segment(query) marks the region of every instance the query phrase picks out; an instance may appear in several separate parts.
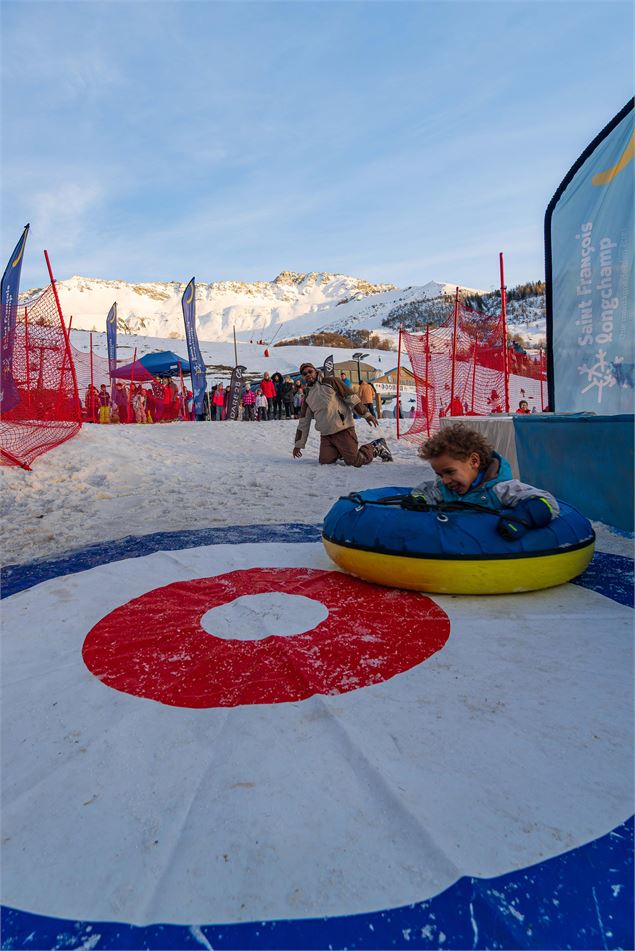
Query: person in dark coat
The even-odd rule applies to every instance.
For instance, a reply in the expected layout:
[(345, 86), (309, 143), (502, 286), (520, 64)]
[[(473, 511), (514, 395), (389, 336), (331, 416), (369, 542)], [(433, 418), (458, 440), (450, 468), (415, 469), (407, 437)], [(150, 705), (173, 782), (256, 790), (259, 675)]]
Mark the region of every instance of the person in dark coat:
[(283, 378), (280, 372), (277, 371), (273, 373), (271, 378), (275, 388), (275, 394), (273, 398), (273, 419), (282, 419), (283, 393), (282, 395)]
[(129, 398), (122, 382), (116, 382), (114, 401), (118, 409), (119, 421), (121, 423), (128, 423), (129, 419), (128, 408)]
[(293, 414), (293, 408), (294, 386), (293, 382), (289, 376), (284, 378), (284, 379), (280, 387), (281, 398), (284, 406), (285, 416), (286, 420), (292, 418)]

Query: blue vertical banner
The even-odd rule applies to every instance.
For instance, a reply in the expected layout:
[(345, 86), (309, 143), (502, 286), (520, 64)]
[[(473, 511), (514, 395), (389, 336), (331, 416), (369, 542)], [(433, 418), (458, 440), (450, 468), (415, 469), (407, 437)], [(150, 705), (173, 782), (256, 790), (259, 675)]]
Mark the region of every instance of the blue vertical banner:
[(182, 305), (192, 384), (194, 410), (196, 417), (205, 413), (204, 400), (206, 385), (206, 376), (205, 367), (200, 350), (196, 329), (195, 284), (194, 276), (187, 286), (182, 297)]
[(0, 412), (7, 413), (19, 403), (20, 398), (17, 386), (13, 377), (13, 362), (21, 270), (24, 251), (29, 229), (28, 223), (10, 258), (1, 281), (0, 306), (1, 335), (0, 350), (1, 371), (0, 392)]
[(547, 334), (549, 364), (549, 405), (558, 412), (594, 412), (606, 416), (633, 412), (635, 355), (635, 337), (633, 333), (633, 316), (635, 308), (634, 265), (633, 253), (634, 215), (635, 100), (631, 100), (596, 137), (569, 171), (550, 203), (545, 218)]
[(109, 372), (111, 383), (111, 387), (114, 387), (114, 377), (117, 367), (117, 303), (115, 302), (111, 307), (108, 313), (106, 321), (107, 347), (108, 352)]

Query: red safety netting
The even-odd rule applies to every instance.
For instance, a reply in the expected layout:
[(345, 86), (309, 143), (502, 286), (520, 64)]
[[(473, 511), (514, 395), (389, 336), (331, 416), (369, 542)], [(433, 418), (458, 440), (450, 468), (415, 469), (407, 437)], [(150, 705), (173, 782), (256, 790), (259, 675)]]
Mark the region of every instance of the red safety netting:
[[(401, 336), (411, 363), (416, 392), (412, 424), (403, 437), (418, 442), (439, 429), (439, 419), (445, 416), (488, 415), (504, 412), (506, 388), (503, 343), (503, 323), (501, 315), (486, 315), (459, 304), (455, 329), (454, 314), (439, 326), (428, 328), (425, 334), (414, 335), (403, 331)], [(507, 363), (510, 406), (514, 410), (521, 399), (526, 399), (531, 408), (544, 409), (544, 375), (541, 364), (508, 346)], [(403, 387), (400, 404), (404, 405)]]
[(17, 388), (18, 401), (9, 411), (3, 412), (0, 418), (0, 463), (6, 465), (20, 465), (28, 469), (35, 458), (75, 435), (80, 430), (82, 416), (71, 349), (56, 302), (53, 287), (49, 286), (38, 299), (27, 306), (18, 306), (10, 371), (13, 382)]

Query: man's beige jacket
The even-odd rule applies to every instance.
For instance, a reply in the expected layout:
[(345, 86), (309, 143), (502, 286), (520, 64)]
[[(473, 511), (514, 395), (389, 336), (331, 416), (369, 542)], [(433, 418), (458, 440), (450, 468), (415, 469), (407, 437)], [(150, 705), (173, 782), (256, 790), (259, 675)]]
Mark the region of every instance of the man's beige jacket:
[(317, 431), (323, 435), (331, 435), (354, 426), (353, 408), (357, 410), (358, 415), (365, 417), (369, 415), (365, 407), (361, 402), (358, 395), (352, 392), (341, 380), (329, 377), (324, 379), (322, 372), (318, 372), (317, 381), (313, 386), (306, 389), (304, 402), (302, 407), (297, 429), (294, 448), (302, 449), (306, 443), (313, 418)]

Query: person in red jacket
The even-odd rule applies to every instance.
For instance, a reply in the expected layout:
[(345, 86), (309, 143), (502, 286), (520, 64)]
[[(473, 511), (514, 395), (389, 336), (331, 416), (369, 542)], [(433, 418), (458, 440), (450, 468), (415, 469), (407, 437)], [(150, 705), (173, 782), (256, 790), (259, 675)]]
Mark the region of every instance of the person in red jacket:
[(213, 420), (218, 421), (222, 420), (224, 408), (224, 390), (222, 384), (218, 384), (213, 390), (212, 403), (212, 408)]
[(276, 390), (274, 382), (272, 381), (268, 372), (265, 372), (263, 379), (260, 384), (260, 388), (264, 396), (267, 397), (268, 405), (267, 417), (270, 421), (273, 417), (273, 402), (276, 397)]
[(100, 402), (97, 388), (91, 383), (86, 390), (85, 399), (85, 419), (89, 422), (96, 423), (98, 419)]

